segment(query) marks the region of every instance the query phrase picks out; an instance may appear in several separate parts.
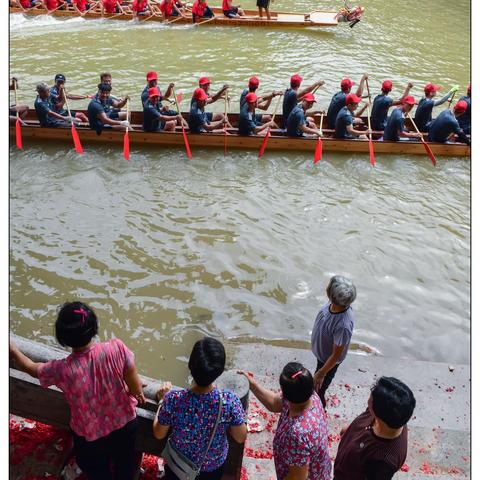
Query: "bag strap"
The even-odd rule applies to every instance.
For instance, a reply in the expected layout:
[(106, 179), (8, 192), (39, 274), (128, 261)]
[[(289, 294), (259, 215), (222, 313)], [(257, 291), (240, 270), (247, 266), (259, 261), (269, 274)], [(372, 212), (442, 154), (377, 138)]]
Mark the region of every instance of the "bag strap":
[(210, 438), (206, 449), (201, 462), (200, 463), (198, 467), (198, 471), (200, 472), (207, 455), (208, 452), (212, 443), (217, 430), (217, 428), (220, 422), (222, 410), (222, 395), (220, 390), (218, 390), (219, 394), (219, 405), (217, 417)]

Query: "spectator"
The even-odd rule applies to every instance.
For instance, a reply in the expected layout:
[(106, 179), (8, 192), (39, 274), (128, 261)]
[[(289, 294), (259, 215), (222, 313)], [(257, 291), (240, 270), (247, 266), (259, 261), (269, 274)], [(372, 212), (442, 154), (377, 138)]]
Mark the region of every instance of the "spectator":
[(406, 425), (413, 413), (416, 402), (413, 394), (409, 387), (396, 378), (390, 377), (381, 377), (372, 388), (367, 410), (354, 420), (342, 435), (337, 454), (334, 467), (334, 480), (390, 480), (405, 462), (407, 451), (407, 430)]
[[(164, 439), (171, 429), (170, 448), (188, 458), (200, 472), (197, 480), (219, 480), (222, 476), (228, 451), (227, 431), (240, 444), (245, 441), (247, 433), (245, 421), (245, 413), (239, 398), (236, 394), (228, 390), (219, 390), (213, 383), (224, 371), (226, 357), (223, 345), (216, 339), (206, 337), (195, 343), (188, 364), (193, 380), (192, 388), (169, 391), (172, 384), (163, 384), (157, 395), (160, 399), (164, 397), (153, 423), (153, 434), (158, 439)], [(165, 470), (165, 480), (177, 480), (178, 476), (172, 470), (176, 467), (166, 461)], [(213, 436), (210, 448), (208, 447), (217, 419), (220, 401), (222, 405), (220, 420)]]
[(274, 460), (278, 480), (329, 480), (331, 473), (331, 463), (328, 451), (328, 436), (325, 412), (321, 404), (320, 399), (314, 390), (313, 378), (310, 371), (297, 362), (290, 362), (284, 368), (280, 377), (281, 394), (268, 390), (256, 382), (252, 373), (243, 371), (237, 372), (246, 376), (249, 382), (251, 390), (267, 409), (272, 412), (281, 413), (273, 442)]
[[(135, 451), (135, 444), (137, 428), (136, 404), (145, 402), (141, 381), (136, 371), (133, 353), (118, 339), (100, 343), (93, 340), (98, 331), (98, 323), (96, 315), (90, 307), (80, 302), (65, 303), (60, 310), (55, 325), (55, 335), (59, 344), (72, 348), (72, 352), (67, 358), (41, 363), (35, 363), (23, 354), (13, 342), (10, 343), (10, 355), (20, 369), (38, 379), (44, 388), (54, 384), (63, 391), (71, 411), (70, 425), (73, 432), (74, 452), (77, 463), (89, 480), (133, 480), (138, 470), (138, 458)], [(110, 470), (113, 464), (115, 474)]]
[(328, 301), (321, 309), (317, 316), (313, 327), (311, 339), (312, 350), (317, 360), (317, 366), (314, 378), (315, 389), (319, 395), (324, 408), (326, 407), (325, 392), (332, 381), (340, 364), (346, 358), (354, 327), (354, 322), (351, 305), (356, 297), (356, 289), (351, 280), (337, 275), (331, 278), (326, 290)]

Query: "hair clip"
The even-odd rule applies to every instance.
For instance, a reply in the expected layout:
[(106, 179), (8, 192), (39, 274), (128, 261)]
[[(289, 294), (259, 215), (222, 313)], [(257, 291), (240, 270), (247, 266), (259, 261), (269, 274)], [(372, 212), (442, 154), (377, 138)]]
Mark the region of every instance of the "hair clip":
[(292, 375), (291, 378), (291, 379), (295, 379), (298, 376), (302, 374), (302, 370), (299, 370), (299, 371)]
[(72, 311), (74, 312), (72, 313), (81, 315), (82, 319), (82, 325), (86, 323), (85, 322), (87, 318), (88, 315), (86, 311), (82, 308), (78, 309)]

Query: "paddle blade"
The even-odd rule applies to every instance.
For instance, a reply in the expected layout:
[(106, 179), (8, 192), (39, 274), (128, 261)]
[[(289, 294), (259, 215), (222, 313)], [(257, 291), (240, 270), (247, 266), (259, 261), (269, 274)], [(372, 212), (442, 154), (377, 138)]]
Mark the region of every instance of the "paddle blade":
[(435, 165), (436, 167), (436, 158), (433, 153), (428, 144), (422, 139), (422, 141), (425, 148), (427, 154), (431, 160), (434, 167)]
[(123, 155), (125, 159), (129, 161), (130, 159), (130, 145), (129, 140), (128, 129), (125, 133), (124, 138), (124, 144)]
[(265, 150), (269, 135), (270, 135), (270, 127), (269, 127), (265, 136), (262, 143), (261, 147), (259, 151), (258, 157), (261, 158)]
[(23, 150), (23, 146), (21, 132), (21, 126), (20, 121), (17, 117), (16, 124), (16, 145), (18, 149)]
[(80, 154), (83, 154), (83, 150), (79, 137), (78, 133), (73, 124), (72, 124), (71, 128), (72, 136), (76, 152)]
[(318, 137), (317, 143), (315, 148), (314, 159), (314, 164), (321, 160), (322, 156), (323, 144), (321, 137)]
[(183, 93), (181, 92), (177, 94), (176, 99), (176, 104), (178, 105), (182, 102), (183, 98)]
[(375, 166), (375, 162), (374, 151), (373, 142), (371, 138), (369, 140), (369, 144), (370, 162), (371, 166)]
[(185, 129), (182, 125), (182, 132), (184, 141), (187, 154), (187, 155), (191, 160), (192, 158), (192, 154), (190, 148), (185, 130)]

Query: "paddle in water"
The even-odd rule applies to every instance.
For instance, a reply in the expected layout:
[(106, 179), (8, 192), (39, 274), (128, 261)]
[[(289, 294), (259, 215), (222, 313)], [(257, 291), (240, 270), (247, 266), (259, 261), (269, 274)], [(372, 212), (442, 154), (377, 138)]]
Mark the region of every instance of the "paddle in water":
[(371, 104), (371, 96), (369, 87), (368, 78), (364, 81), (366, 81), (366, 85), (368, 94), (369, 103), (367, 109), (368, 128), (370, 132), (369, 135), (369, 146), (370, 162), (371, 166), (375, 166), (374, 148), (373, 145), (371, 129), (371, 110), (370, 112)]
[[(430, 147), (425, 141), (422, 134), (420, 138), (423, 144), (427, 154), (431, 160), (434, 167), (435, 166), (436, 166), (437, 161)], [(421, 134), (414, 121), (408, 112), (407, 115), (418, 134)]]
[[(261, 158), (266, 148), (267, 142), (270, 135), (270, 133), (271, 127), (269, 126), (266, 133), (263, 141), (259, 151), (258, 157)], [(282, 93), (277, 101), (271, 121), (273, 122), (275, 118), (278, 107), (282, 98), (283, 94)]]
[[(129, 161), (130, 159), (130, 152), (129, 131), (129, 126), (127, 126), (126, 129), (124, 136), (124, 142), (123, 155), (125, 160)], [(126, 107), (127, 113), (127, 122), (129, 119), (129, 99), (127, 99)]]
[[(313, 163), (315, 164), (322, 159), (323, 143), (322, 138), (323, 137), (319, 136), (316, 145), (314, 155), (314, 161)], [(323, 123), (324, 113), (322, 113), (321, 116), (319, 129), (322, 135), (323, 135), (322, 129)]]
[(17, 94), (17, 84), (16, 80), (17, 79), (13, 80), (14, 92), (15, 101), (16, 117), (16, 130), (15, 128), (16, 136), (16, 145), (18, 149), (23, 150), (23, 145), (21, 133), (21, 126), (18, 109)]
[(67, 108), (68, 114), (71, 120), (71, 130), (74, 146), (77, 153), (82, 154), (84, 153), (77, 130), (76, 130), (73, 117), (72, 118), (68, 103), (66, 90), (64, 88), (64, 92), (65, 102)]
[[(192, 160), (192, 155), (187, 137), (185, 129), (182, 122), (181, 124), (182, 132), (183, 137), (187, 154), (188, 158)], [(173, 94), (175, 99), (175, 103), (178, 115), (182, 115), (180, 113), (180, 109), (179, 105), (181, 101), (183, 98), (183, 94), (181, 93), (177, 96), (174, 89), (173, 90)]]

